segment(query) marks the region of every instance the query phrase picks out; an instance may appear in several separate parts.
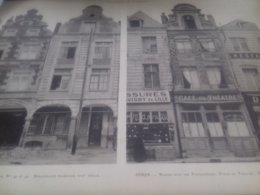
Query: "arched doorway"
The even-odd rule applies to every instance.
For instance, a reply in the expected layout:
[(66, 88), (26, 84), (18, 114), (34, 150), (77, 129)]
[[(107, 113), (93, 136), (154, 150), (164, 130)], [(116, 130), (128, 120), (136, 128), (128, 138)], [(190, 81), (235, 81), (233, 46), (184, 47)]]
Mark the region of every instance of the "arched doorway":
[(9, 148), (15, 147), (18, 145), (23, 129), (24, 123), (25, 125), (25, 121), (26, 113), (27, 115), (26, 109), (20, 106), (14, 106), (16, 107), (8, 108), (0, 108), (0, 147), (11, 147)]
[(115, 129), (114, 124), (113, 112), (112, 111), (109, 107), (105, 106), (89, 106), (83, 108), (80, 126), (80, 142), (79, 146), (84, 147), (110, 147), (108, 146), (112, 144), (112, 141)]

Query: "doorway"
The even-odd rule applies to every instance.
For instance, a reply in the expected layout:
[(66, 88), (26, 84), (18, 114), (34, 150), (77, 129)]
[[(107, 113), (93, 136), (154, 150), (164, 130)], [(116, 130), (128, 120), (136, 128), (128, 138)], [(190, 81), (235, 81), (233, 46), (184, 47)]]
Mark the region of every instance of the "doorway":
[(89, 146), (100, 146), (101, 144), (101, 137), (102, 125), (103, 113), (101, 112), (97, 112), (93, 111), (92, 113), (90, 125), (89, 134)]

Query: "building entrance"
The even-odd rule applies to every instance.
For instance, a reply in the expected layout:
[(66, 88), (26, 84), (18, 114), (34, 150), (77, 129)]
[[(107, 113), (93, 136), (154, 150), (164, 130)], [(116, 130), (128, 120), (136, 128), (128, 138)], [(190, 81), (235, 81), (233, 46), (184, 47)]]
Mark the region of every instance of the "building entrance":
[(101, 142), (101, 138), (102, 122), (102, 118), (103, 113), (101, 112), (93, 112), (92, 114), (90, 126), (89, 135), (89, 146), (100, 146)]
[(0, 110), (0, 147), (14, 147), (18, 145), (20, 138), (21, 135), (23, 130), (23, 126), (25, 122), (26, 111), (23, 109), (18, 109), (20, 110), (14, 109), (7, 109), (5, 110)]

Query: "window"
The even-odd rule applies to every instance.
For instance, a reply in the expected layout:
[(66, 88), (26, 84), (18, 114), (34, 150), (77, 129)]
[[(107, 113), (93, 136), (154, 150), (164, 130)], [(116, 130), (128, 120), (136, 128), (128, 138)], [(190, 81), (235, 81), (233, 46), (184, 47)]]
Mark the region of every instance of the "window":
[(214, 42), (209, 40), (208, 41), (206, 40), (201, 40), (200, 44), (202, 51), (210, 52), (214, 52), (216, 50)]
[(73, 41), (69, 42), (63, 42), (60, 49), (59, 60), (59, 62), (57, 63), (63, 64), (70, 63), (74, 62), (76, 51), (76, 50), (78, 43)]
[(183, 70), (183, 76), (184, 88), (189, 89), (199, 89), (200, 87), (200, 82), (198, 74), (198, 71), (194, 68), (187, 68)]
[(214, 88), (222, 88), (226, 87), (225, 79), (224, 78), (223, 73), (219, 67), (210, 67), (209, 69), (208, 67), (206, 71), (209, 83), (210, 86)]
[(30, 60), (37, 59), (39, 56), (41, 48), (41, 44), (39, 43), (23, 43), (25, 44), (21, 45), (19, 56), (19, 59), (24, 60)]
[(96, 44), (94, 54), (93, 64), (102, 65), (109, 65), (111, 61), (112, 51), (111, 53), (112, 47), (112, 42), (96, 42)]
[(245, 77), (247, 88), (249, 90), (260, 90), (260, 76), (257, 69), (255, 68), (244, 68), (242, 69)]
[(143, 48), (143, 52), (146, 53), (157, 53), (157, 48), (156, 37), (142, 37)]
[(184, 132), (185, 137), (204, 137), (205, 135), (202, 119), (201, 114), (198, 112), (183, 112), (182, 115), (182, 121)]
[(179, 53), (186, 53), (191, 52), (192, 49), (191, 42), (187, 40), (185, 41), (177, 41), (176, 44), (177, 49)]
[(17, 30), (12, 28), (8, 28), (10, 29), (6, 29), (3, 34), (3, 36), (7, 37), (16, 36), (17, 32)]
[(141, 27), (142, 23), (141, 20), (130, 20), (129, 25), (130, 23), (130, 27)]
[(32, 79), (32, 72), (30, 71), (22, 70), (18, 70), (20, 71), (15, 71), (11, 72), (11, 74), (8, 80), (7, 87), (7, 91), (24, 91), (29, 90), (29, 89), (31, 85)]
[(50, 90), (57, 91), (66, 90), (68, 89), (71, 78), (71, 72), (70, 70), (62, 69), (60, 70), (55, 70), (55, 72), (52, 79)]
[(160, 87), (159, 73), (159, 69), (158, 64), (147, 64), (142, 66), (144, 66), (144, 80), (145, 88), (151, 88), (149, 89), (158, 88)]
[(4, 54), (4, 50), (2, 49), (0, 49), (0, 59), (2, 59)]
[[(139, 122), (146, 123), (168, 123), (168, 115), (166, 111), (145, 111), (143, 112), (127, 112), (127, 123), (141, 123)], [(141, 119), (140, 121), (140, 117), (141, 115)]]
[(230, 136), (233, 137), (243, 137), (251, 135), (249, 133), (249, 132), (248, 128), (245, 122), (241, 113), (235, 112), (225, 112), (224, 114), (224, 118), (227, 124), (227, 130)]
[(31, 28), (27, 30), (26, 33), (27, 36), (39, 36), (40, 30), (39, 28)]
[(197, 29), (195, 21), (193, 16), (189, 15), (185, 15), (184, 17), (183, 15), (183, 18), (186, 30), (187, 29)]
[(231, 43), (233, 47), (233, 50), (236, 51), (249, 51), (249, 49), (245, 38), (235, 37), (231, 38), (230, 39)]
[(206, 113), (207, 123), (211, 137), (224, 137), (223, 129), (219, 118), (218, 114), (214, 112), (208, 112), (210, 113)]
[(92, 72), (90, 80), (90, 84), (89, 89), (93, 91), (98, 91), (107, 90), (109, 81), (109, 69), (92, 69)]

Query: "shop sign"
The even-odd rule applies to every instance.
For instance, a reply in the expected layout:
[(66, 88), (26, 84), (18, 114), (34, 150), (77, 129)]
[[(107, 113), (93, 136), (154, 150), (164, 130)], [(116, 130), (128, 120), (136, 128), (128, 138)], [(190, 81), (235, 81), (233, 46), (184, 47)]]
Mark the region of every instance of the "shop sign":
[(260, 59), (260, 53), (230, 53), (230, 57), (233, 59)]
[(170, 101), (170, 97), (169, 92), (164, 90), (159, 90), (161, 91), (135, 91), (127, 92), (127, 103), (169, 103)]
[(245, 97), (247, 98), (246, 99), (247, 103), (254, 104), (260, 104), (260, 95), (249, 95)]
[(174, 97), (177, 102), (197, 102), (214, 101), (218, 102), (235, 101), (240, 101), (240, 99), (238, 95), (178, 95)]

